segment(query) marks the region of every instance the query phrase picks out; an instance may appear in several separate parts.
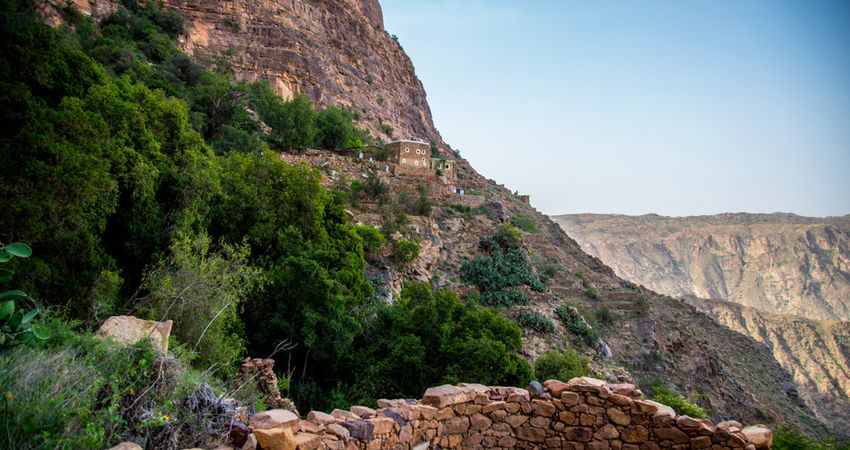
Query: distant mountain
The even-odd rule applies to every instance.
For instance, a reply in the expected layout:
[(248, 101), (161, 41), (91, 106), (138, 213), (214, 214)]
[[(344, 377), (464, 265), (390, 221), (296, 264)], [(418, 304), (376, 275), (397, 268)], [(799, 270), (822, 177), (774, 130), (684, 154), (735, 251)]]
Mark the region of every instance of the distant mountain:
[(554, 216), (554, 220), (590, 254), (599, 258), (623, 278), (671, 296), (684, 297), (690, 305), (714, 318), (718, 323), (768, 346), (777, 361), (791, 374), (795, 388), (787, 390), (789, 395), (798, 395), (820, 420), (837, 430), (850, 430), (850, 294), (850, 216), (827, 218), (810, 218), (787, 214), (739, 214), (673, 218), (655, 215), (635, 216), (586, 214)]
[(850, 426), (850, 323), (835, 321), (817, 321), (791, 316), (778, 315), (720, 300), (709, 300), (690, 298), (689, 303), (713, 317), (720, 323), (733, 330), (749, 336), (771, 348), (776, 359), (792, 376), (800, 396), (820, 420), (838, 430), (847, 430)]
[(554, 220), (589, 253), (601, 259), (622, 277), (667, 295), (723, 299), (769, 312), (794, 315), (817, 320), (850, 320), (850, 215), (830, 218), (810, 218), (787, 214), (739, 214), (674, 218), (655, 215), (635, 216), (585, 214), (554, 216)]

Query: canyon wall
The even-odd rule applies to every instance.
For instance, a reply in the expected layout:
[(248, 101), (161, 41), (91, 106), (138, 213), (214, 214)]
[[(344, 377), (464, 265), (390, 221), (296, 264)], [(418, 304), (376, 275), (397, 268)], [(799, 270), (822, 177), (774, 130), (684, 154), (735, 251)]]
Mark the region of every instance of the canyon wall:
[(552, 218), (589, 253), (599, 258), (614, 269), (619, 276), (664, 294), (675, 296), (692, 295), (701, 298), (717, 298), (779, 314), (790, 314), (816, 320), (850, 320), (850, 216), (831, 218), (809, 218), (786, 214), (723, 214), (712, 216), (682, 217), (602, 215), (597, 214), (558, 215)]
[(381, 8), (377, 0), (337, 0), (227, 1), (165, 0), (167, 5), (178, 10), (186, 18), (185, 34), (182, 38), (185, 50), (190, 54), (202, 58), (226, 55), (233, 65), (238, 79), (265, 80), (284, 98), (304, 93), (320, 106), (334, 106), (349, 109), (360, 117), (358, 123), (386, 141), (392, 137), (442, 141), (432, 120), (423, 85), (417, 77), (412, 63), (400, 45), (384, 30)]

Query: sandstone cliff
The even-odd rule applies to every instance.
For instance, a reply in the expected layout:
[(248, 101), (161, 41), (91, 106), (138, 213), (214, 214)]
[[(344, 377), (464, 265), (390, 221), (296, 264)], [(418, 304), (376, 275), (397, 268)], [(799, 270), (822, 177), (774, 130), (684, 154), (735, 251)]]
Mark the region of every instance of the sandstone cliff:
[(441, 139), (433, 124), (423, 85), (416, 76), (413, 65), (399, 44), (384, 30), (381, 9), (377, 0), (336, 0), (230, 1), (166, 0), (166, 4), (180, 11), (186, 20), (186, 33), (183, 40), (186, 51), (196, 56), (229, 55), (239, 78), (252, 80), (265, 79), (285, 99), (299, 93), (304, 93), (321, 106), (345, 107), (360, 116), (360, 124), (385, 140), (390, 138), (381, 129), (381, 123), (392, 127), (392, 136), (399, 138)]
[(790, 314), (817, 320), (850, 320), (850, 216), (821, 219), (808, 218), (785, 214), (760, 215), (742, 214), (725, 214), (712, 216), (673, 218), (650, 215), (635, 217), (630, 216), (581, 214), (553, 217), (565, 231), (578, 240), (583, 249), (611, 266), (619, 276), (671, 296), (691, 295), (702, 298), (717, 298), (775, 313)]

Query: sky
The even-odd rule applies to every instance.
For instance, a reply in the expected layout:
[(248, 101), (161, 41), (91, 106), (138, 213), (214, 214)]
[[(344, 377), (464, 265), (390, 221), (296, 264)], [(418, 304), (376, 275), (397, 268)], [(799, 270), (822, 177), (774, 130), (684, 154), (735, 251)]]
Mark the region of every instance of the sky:
[(850, 214), (850, 0), (805, 0), (572, 1), (560, 0), (382, 0), (386, 31), (397, 36), (425, 86), (435, 123), (445, 141), (463, 155), (481, 174), (531, 197), (532, 206), (547, 214), (584, 213), (658, 214), (679, 216), (735, 212), (789, 212), (813, 217)]

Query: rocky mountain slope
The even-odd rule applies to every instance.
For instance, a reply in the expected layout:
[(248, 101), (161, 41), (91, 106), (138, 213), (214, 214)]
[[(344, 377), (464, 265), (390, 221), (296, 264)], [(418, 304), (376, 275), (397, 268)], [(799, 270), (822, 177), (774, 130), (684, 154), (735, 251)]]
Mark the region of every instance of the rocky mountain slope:
[[(416, 76), (412, 63), (401, 47), (384, 29), (381, 9), (377, 0), (334, 0), (232, 1), (166, 0), (166, 4), (179, 10), (186, 20), (185, 48), (190, 55), (201, 56), (228, 54), (240, 79), (265, 79), (284, 99), (300, 93), (308, 95), (317, 105), (344, 107), (360, 115), (360, 124), (386, 139), (392, 137), (441, 140), (432, 120), (423, 85)], [(382, 129), (381, 123), (392, 128), (388, 136)]]
[[(672, 218), (650, 215), (637, 217), (613, 215), (578, 214), (553, 217), (558, 224), (581, 243), (583, 249), (605, 261), (622, 277), (669, 295), (686, 297), (691, 305), (713, 317), (717, 322), (768, 346), (776, 359), (792, 376), (800, 396), (821, 420), (838, 429), (850, 428), (850, 387), (847, 382), (850, 376), (850, 324), (847, 320), (850, 303), (850, 216), (820, 219), (784, 214), (724, 214), (715, 216)], [(699, 297), (713, 297), (725, 300), (705, 300)], [(843, 320), (817, 320), (824, 318)]]
[(820, 219), (784, 214), (757, 215), (749, 214), (724, 214), (713, 216), (673, 218), (654, 215), (634, 216), (580, 214), (553, 217), (565, 231), (578, 240), (583, 249), (610, 265), (619, 276), (671, 296), (691, 295), (702, 298), (717, 298), (779, 314), (790, 314), (817, 320), (850, 320), (850, 216)]
[[(538, 271), (555, 268), (548, 292), (530, 292), (532, 304), (504, 311), (512, 317), (525, 308), (554, 319), (556, 307), (572, 304), (588, 316), (604, 310), (610, 319), (597, 325), (607, 346), (574, 345), (595, 359), (597, 370), (613, 381), (635, 381), (648, 392), (654, 384), (666, 384), (695, 399), (717, 420), (732, 418), (785, 426), (817, 435), (826, 431), (809, 408), (788, 391), (794, 385), (790, 374), (776, 362), (768, 348), (711, 320), (708, 316), (684, 302), (644, 289), (620, 278), (598, 259), (587, 254), (553, 222), (503, 187), (479, 175), (464, 160), (459, 160), (457, 185), (466, 191), (464, 198), (452, 193), (439, 181), (386, 174), (386, 165), (319, 150), (281, 155), (285, 159), (321, 168), (328, 186), (345, 187), (352, 179), (363, 179), (368, 171), (378, 171), (396, 201), (403, 191), (415, 191), (417, 182), (423, 181), (436, 208), (429, 216), (410, 216), (407, 226), (420, 242), (420, 257), (409, 265), (396, 265), (384, 260), (371, 263), (369, 274), (391, 294), (405, 280), (424, 280), (465, 293), (469, 288), (459, 280), (459, 269), (465, 259), (477, 254), (478, 238), (494, 232), (498, 226), (519, 213), (532, 219), (539, 231), (523, 233), (523, 248)], [(432, 123), (423, 88), (408, 57), (382, 28), (378, 3), (367, 0), (286, 0), (279, 2), (167, 1), (186, 17), (185, 48), (200, 57), (224, 56), (231, 59), (242, 79), (268, 79), (282, 96), (304, 93), (320, 105), (345, 106), (361, 114), (360, 122), (375, 132), (383, 132), (381, 124), (391, 126), (396, 137), (440, 138)], [(554, 333), (526, 331), (523, 353), (530, 361), (549, 348), (565, 348), (574, 337), (557, 319)], [(348, 211), (355, 221), (380, 227), (391, 213), (392, 202), (363, 202)], [(78, 0), (88, 5), (93, 14), (108, 9)], [(467, 212), (454, 206), (468, 206)]]
[(688, 303), (716, 318), (718, 322), (733, 330), (749, 336), (771, 348), (776, 359), (791, 373), (800, 395), (821, 420), (838, 429), (846, 429), (850, 421), (850, 323), (834, 321), (817, 321), (791, 316), (778, 315), (764, 312), (757, 309), (734, 304), (727, 301), (690, 298)]

